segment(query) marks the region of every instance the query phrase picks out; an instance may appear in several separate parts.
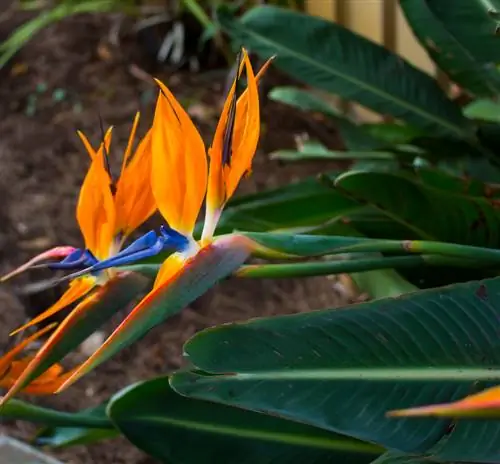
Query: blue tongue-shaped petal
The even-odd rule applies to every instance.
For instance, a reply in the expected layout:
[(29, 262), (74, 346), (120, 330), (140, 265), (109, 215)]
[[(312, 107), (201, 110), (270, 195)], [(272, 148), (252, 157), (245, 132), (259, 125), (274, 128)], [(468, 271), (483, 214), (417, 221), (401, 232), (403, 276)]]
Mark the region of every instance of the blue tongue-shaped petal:
[(154, 231), (150, 231), (139, 238), (126, 248), (112, 257), (95, 263), (89, 267), (65, 277), (65, 279), (72, 279), (90, 273), (94, 274), (112, 267), (124, 266), (146, 258), (154, 256), (165, 250), (184, 251), (189, 244), (189, 239), (173, 229), (163, 225), (160, 229), (160, 236)]
[(50, 269), (55, 270), (69, 270), (73, 269), (86, 268), (95, 265), (98, 261), (89, 250), (77, 249), (69, 255), (60, 262), (58, 263), (50, 263), (46, 266)]

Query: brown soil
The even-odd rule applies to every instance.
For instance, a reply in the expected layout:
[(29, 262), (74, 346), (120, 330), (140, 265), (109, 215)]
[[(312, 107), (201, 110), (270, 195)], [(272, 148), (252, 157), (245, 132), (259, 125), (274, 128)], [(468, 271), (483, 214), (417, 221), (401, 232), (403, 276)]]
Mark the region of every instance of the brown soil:
[[(0, 100), (0, 275), (42, 250), (57, 244), (81, 245), (81, 238), (73, 215), (80, 183), (88, 166), (88, 158), (75, 134), (76, 129), (82, 129), (95, 144), (100, 139), (99, 113), (106, 125), (115, 125), (113, 153), (120, 157), (134, 113), (139, 109), (144, 113), (143, 129), (150, 120), (155, 88), (131, 58), (138, 53), (133, 44), (117, 48), (104, 46), (102, 40), (109, 30), (111, 17), (80, 16), (49, 27), (28, 44), (10, 68), (1, 71)], [(99, 368), (61, 395), (36, 400), (42, 404), (66, 410), (75, 410), (95, 405), (129, 383), (154, 376), (181, 365), (182, 343), (197, 331), (212, 325), (259, 316), (299, 312), (345, 304), (347, 300), (334, 289), (334, 282), (325, 277), (300, 280), (272, 281), (228, 280), (214, 289), (197, 305), (151, 331), (144, 339)], [(279, 185), (332, 167), (324, 164), (285, 165), (268, 159), (267, 154), (279, 148), (293, 148), (294, 135), (314, 129), (304, 116), (272, 102), (264, 102), (262, 116), (265, 127), (259, 152), (255, 160), (253, 177), (244, 181), (240, 191), (258, 191)], [(170, 74), (164, 70), (158, 75), (191, 110), (207, 140), (213, 130), (220, 105), (223, 78), (219, 75)], [(50, 452), (64, 462), (78, 464), (123, 463), (134, 464), (155, 462), (121, 439), (90, 446)], [(7, 343), (9, 330), (19, 325), (29, 313), (48, 305), (54, 296), (45, 294), (27, 304), (15, 295), (15, 284), (0, 286), (0, 343)], [(0, 427), (1, 431), (27, 440), (35, 429), (31, 425), (18, 422), (4, 422)], [(25, 16), (16, 13), (0, 18), (0, 39), (10, 32)], [(334, 149), (336, 142), (334, 131), (326, 132), (322, 131), (311, 135), (320, 137)], [(283, 82), (283, 78), (272, 73), (266, 83)], [(57, 102), (54, 93), (64, 90), (64, 98)], [(73, 354), (73, 361), (83, 360), (84, 353)], [(30, 274), (20, 282), (37, 278)]]

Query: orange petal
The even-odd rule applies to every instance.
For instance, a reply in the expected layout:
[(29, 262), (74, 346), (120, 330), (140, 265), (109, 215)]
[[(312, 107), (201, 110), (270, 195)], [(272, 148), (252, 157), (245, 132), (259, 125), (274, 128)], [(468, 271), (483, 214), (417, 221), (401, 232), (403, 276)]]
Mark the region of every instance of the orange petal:
[(158, 208), (170, 227), (185, 235), (191, 236), (205, 195), (207, 180), (207, 163), (204, 143), (196, 128), (188, 115), (169, 90), (161, 82), (157, 81), (161, 91), (158, 98), (152, 129), (152, 189)]
[[(41, 395), (54, 394), (70, 374), (71, 376), (71, 372), (63, 373), (62, 365), (54, 364), (30, 384), (21, 390), (22, 392), (35, 395)], [(0, 375), (0, 387), (9, 389), (14, 385), (17, 380), (23, 373), (33, 358), (31, 355), (21, 359), (22, 360), (13, 361), (7, 373), (2, 378)]]
[(73, 247), (67, 246), (59, 246), (43, 252), (1, 278), (0, 277), (0, 282), (3, 282), (23, 272), (28, 269), (32, 266), (43, 261), (56, 258), (62, 258), (66, 257), (74, 251), (77, 250)]
[[(209, 151), (210, 157), (210, 166), (207, 197), (207, 208), (206, 221), (208, 221), (203, 234), (205, 238), (212, 235), (221, 210), (226, 202), (233, 194), (241, 178), (245, 173), (250, 171), (251, 165), (257, 146), (260, 133), (260, 116), (258, 86), (258, 82), (269, 66), (273, 58), (267, 61), (255, 77), (247, 52), (243, 50), (242, 66), (246, 69), (247, 87), (237, 101), (233, 127), (231, 129), (231, 106), (236, 89), (236, 78), (227, 97), (214, 137), (212, 145)], [(225, 132), (232, 129), (232, 134), (230, 160), (228, 164), (223, 164)]]
[[(155, 212), (156, 208), (156, 203), (151, 186), (152, 154), (151, 129), (139, 144), (137, 150), (129, 163), (123, 168), (122, 173), (117, 183), (117, 189), (115, 197), (116, 212), (117, 216), (116, 223), (116, 232), (121, 232), (125, 238), (137, 228)], [(130, 158), (130, 154), (126, 152), (124, 158)]]
[[(99, 259), (107, 258), (113, 242), (114, 236), (116, 215), (113, 196), (110, 188), (111, 180), (104, 165), (104, 148), (102, 145), (98, 153), (93, 152), (89, 144), (87, 148), (92, 159), (91, 165), (81, 187), (77, 208), (76, 216), (85, 241), (86, 247)], [(104, 145), (109, 145), (112, 132), (108, 131)]]
[(14, 335), (21, 331), (22, 331), (31, 326), (35, 325), (57, 313), (84, 296), (95, 286), (95, 279), (92, 277), (83, 277), (71, 282), (69, 287), (67, 290), (56, 303), (27, 323), (12, 332), (10, 335)]
[(79, 318), (94, 301), (99, 298), (98, 292), (93, 292), (78, 304), (67, 318), (62, 322), (30, 361), (22, 372), (13, 382), (8, 391), (4, 396), (0, 398), (0, 407), (21, 390), (25, 390), (29, 385), (24, 385), (26, 382), (44, 360), (53, 348), (53, 347), (61, 338), (64, 334), (67, 325), (71, 324), (75, 318)]
[(120, 177), (122, 176), (128, 163), (131, 156), (136, 133), (139, 122), (140, 117), (140, 113), (138, 111), (135, 116), (129, 137), (128, 143), (122, 160), (122, 164)]
[(419, 407), (400, 410), (390, 411), (387, 416), (396, 417), (416, 417), (425, 416), (448, 417), (476, 416), (485, 415), (489, 412), (497, 417), (500, 409), (500, 387), (496, 386), (485, 390), (477, 394), (471, 395), (459, 401)]
[(16, 356), (20, 353), (30, 344), (55, 327), (58, 323), (53, 323), (44, 327), (28, 337), (22, 341), (8, 352), (0, 358), (0, 377), (4, 375), (5, 371), (9, 368)]

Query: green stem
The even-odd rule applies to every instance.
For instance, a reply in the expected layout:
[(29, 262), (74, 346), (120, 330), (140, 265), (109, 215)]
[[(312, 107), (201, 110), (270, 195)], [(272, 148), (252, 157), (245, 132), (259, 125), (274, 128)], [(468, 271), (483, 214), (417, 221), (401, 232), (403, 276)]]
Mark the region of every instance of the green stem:
[(481, 264), (476, 261), (469, 259), (459, 259), (451, 257), (435, 255), (421, 255), (419, 256), (404, 256), (381, 258), (334, 261), (312, 262), (303, 263), (283, 264), (248, 265), (243, 266), (234, 274), (238, 277), (249, 278), (278, 278), (307, 277), (325, 275), (331, 275), (345, 273), (362, 272), (374, 270), (395, 268), (399, 269), (404, 268), (411, 268), (421, 266), (452, 266), (468, 268), (481, 267)]
[(72, 413), (64, 412), (38, 406), (13, 399), (0, 408), (0, 419), (9, 419), (24, 420), (37, 423), (41, 423), (47, 425), (65, 427), (82, 427), (108, 429), (114, 429), (113, 425), (109, 419), (102, 417), (93, 416), (84, 412)]

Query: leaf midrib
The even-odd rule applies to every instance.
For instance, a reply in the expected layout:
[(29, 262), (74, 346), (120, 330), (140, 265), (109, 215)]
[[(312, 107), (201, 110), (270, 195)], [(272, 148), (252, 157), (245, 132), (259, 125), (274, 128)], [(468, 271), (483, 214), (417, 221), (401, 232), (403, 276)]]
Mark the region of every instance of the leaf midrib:
[(382, 448), (367, 443), (357, 442), (353, 440), (340, 440), (335, 438), (329, 439), (303, 435), (287, 434), (278, 432), (264, 431), (256, 429), (237, 429), (233, 427), (207, 422), (203, 423), (198, 421), (183, 419), (178, 419), (162, 416), (152, 416), (145, 415), (141, 416), (133, 416), (133, 420), (121, 419), (118, 416), (112, 419), (119, 425), (121, 420), (134, 424), (143, 422), (145, 425), (154, 424), (161, 425), (165, 424), (193, 431), (205, 432), (247, 439), (253, 439), (295, 446), (303, 446), (307, 447), (361, 453), (372, 453), (383, 452)]
[(286, 380), (306, 381), (313, 380), (330, 380), (363, 381), (420, 381), (438, 382), (447, 381), (495, 381), (500, 380), (500, 369), (493, 369), (489, 367), (478, 368), (465, 365), (453, 367), (430, 367), (426, 366), (409, 368), (405, 367), (395, 367), (320, 369), (296, 369), (265, 371), (243, 372), (227, 375), (222, 374), (209, 377), (210, 381), (215, 380), (255, 381), (266, 380), (273, 380), (277, 381)]

